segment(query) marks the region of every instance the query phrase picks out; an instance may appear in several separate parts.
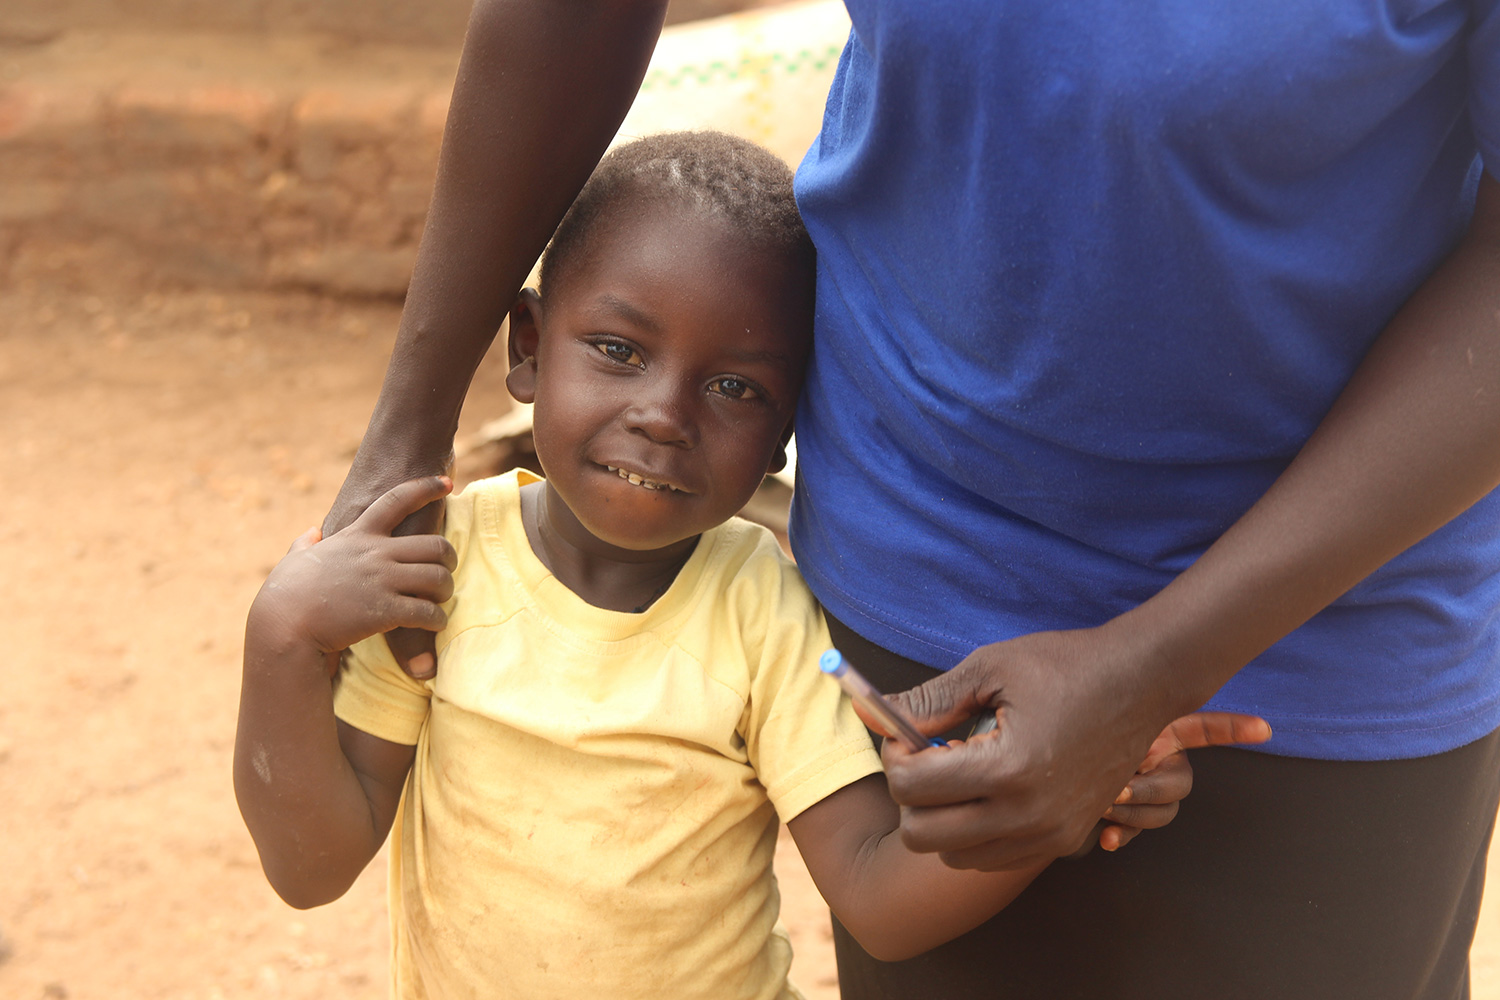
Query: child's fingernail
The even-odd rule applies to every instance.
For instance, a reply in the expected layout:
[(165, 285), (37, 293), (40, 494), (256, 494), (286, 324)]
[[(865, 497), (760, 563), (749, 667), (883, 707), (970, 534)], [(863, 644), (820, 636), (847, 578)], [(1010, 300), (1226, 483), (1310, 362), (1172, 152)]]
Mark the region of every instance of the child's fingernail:
[(435, 658), (433, 654), (424, 652), (411, 658), (409, 662), (409, 666), (412, 676), (418, 679), (425, 679), (435, 673)]
[(1117, 796), (1113, 804), (1117, 805), (1129, 803), (1131, 797), (1131, 791), (1129, 786), (1125, 786)]

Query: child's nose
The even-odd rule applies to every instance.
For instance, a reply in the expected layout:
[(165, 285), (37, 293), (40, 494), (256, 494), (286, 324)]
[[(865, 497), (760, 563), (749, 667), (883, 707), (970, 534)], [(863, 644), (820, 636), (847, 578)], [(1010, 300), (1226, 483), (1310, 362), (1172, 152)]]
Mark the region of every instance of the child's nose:
[(627, 426), (632, 430), (643, 434), (656, 443), (685, 447), (694, 447), (698, 442), (697, 426), (688, 407), (672, 394), (663, 393), (656, 396), (642, 396), (625, 414)]

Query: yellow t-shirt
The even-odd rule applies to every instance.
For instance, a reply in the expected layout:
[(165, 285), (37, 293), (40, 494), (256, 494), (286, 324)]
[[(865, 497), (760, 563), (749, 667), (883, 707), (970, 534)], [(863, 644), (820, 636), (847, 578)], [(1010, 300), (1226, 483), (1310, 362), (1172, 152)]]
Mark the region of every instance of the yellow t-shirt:
[(401, 672), (378, 637), (350, 650), (335, 698), (337, 716), (367, 733), (418, 748), (393, 831), (391, 893), (395, 997), (633, 998), (784, 998), (800, 996), (786, 981), (791, 949), (777, 922), (779, 898), (771, 868), (777, 824), (881, 766), (849, 703), (815, 665), (830, 643), (821, 614), (794, 567), (763, 528), (736, 520), (705, 533), (670, 589), (642, 614), (614, 612), (588, 605), (554, 578), (531, 551), (520, 517), (519, 485), (536, 477), (515, 473), (474, 484), (448, 501), (445, 533), (459, 554), (448, 627), (437, 636), (439, 667), (435, 681), (415, 682)]

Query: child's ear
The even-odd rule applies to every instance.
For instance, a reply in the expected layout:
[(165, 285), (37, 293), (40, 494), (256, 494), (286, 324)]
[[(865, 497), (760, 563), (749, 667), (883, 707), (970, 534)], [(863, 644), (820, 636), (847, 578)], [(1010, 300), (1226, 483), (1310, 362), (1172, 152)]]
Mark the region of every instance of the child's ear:
[(523, 289), (509, 313), (508, 357), (511, 367), (506, 379), (507, 388), (515, 399), (523, 403), (534, 403), (536, 380), (536, 355), (539, 342), (542, 304), (538, 293), (532, 288)]
[(794, 432), (793, 422), (789, 421), (781, 436), (773, 453), (768, 469), (766, 474), (774, 474), (780, 472), (786, 467), (788, 460), (786, 448)]

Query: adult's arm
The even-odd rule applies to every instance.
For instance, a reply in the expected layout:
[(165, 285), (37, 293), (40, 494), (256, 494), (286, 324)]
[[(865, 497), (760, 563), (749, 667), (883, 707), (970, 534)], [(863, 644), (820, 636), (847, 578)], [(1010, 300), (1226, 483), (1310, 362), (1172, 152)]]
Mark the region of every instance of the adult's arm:
[(399, 482), (446, 471), (461, 404), (478, 365), (541, 250), (615, 134), (638, 89), (661, 29), (667, 0), (476, 0), (470, 17), (442, 144), (435, 187), (394, 349), (376, 407), (349, 474), (325, 522), (325, 537), (353, 521), (374, 499)]
[(1097, 628), (1034, 634), (979, 648), (949, 673), (909, 693), (905, 703), (936, 732), (987, 706), (1000, 708), (1000, 739), (974, 742), (953, 754), (908, 754), (888, 742), (885, 759), (892, 796), (903, 805), (902, 834), (912, 849), (940, 852), (953, 867), (1020, 868), (1068, 852), (1080, 842), (1166, 721), (1200, 707), (1243, 666), (1387, 561), (1449, 521), (1500, 483), (1500, 182), (1485, 175), (1466, 237), (1390, 322), (1302, 450), (1266, 494), (1186, 571), (1145, 603)]
[[(667, 0), (476, 0), (470, 17), (444, 135), (433, 196), (392, 355), (375, 409), (350, 471), (323, 525), (325, 537), (351, 523), (369, 504), (397, 483), (446, 471), (462, 403), (474, 373), (533, 264), (618, 129), (638, 89), (661, 29)], [(437, 669), (431, 634), (403, 629), (386, 636), (399, 663), (415, 677), (431, 676)], [(409, 519), (402, 532), (437, 532), (440, 508), (435, 505)]]

